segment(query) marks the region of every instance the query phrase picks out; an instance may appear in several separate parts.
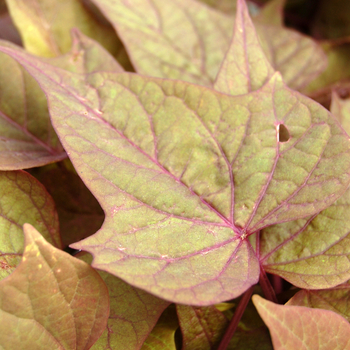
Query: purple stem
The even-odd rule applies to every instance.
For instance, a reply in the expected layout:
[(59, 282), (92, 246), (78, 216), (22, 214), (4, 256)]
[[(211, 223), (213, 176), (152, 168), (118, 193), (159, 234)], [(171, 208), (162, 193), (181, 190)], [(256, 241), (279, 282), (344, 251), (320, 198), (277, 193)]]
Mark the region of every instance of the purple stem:
[(279, 294), (283, 291), (283, 281), (281, 277), (276, 275), (271, 275), (272, 285), (274, 290), (277, 296)]
[(254, 286), (252, 286), (245, 292), (240, 300), (238, 305), (226, 331), (217, 350), (226, 350), (229, 344), (229, 343), (233, 336), (240, 320), (250, 300), (251, 296), (253, 292)]
[(278, 304), (278, 302), (275, 291), (272, 286), (267, 276), (265, 271), (261, 265), (260, 270), (260, 274), (259, 283), (263, 291), (265, 298), (268, 300)]

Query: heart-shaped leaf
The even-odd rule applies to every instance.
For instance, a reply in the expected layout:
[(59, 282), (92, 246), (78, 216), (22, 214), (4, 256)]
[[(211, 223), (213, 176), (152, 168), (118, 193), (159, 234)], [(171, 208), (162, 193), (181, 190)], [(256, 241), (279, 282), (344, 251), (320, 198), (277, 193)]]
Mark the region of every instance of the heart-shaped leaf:
[(0, 282), (0, 347), (6, 349), (72, 349), (81, 350), (90, 349), (106, 327), (109, 311), (108, 291), (103, 281), (96, 271), (87, 264), (50, 245), (43, 238), (30, 224), (24, 224), (25, 248), (22, 261), (13, 274)]
[(312, 349), (327, 350), (331, 349), (338, 350), (350, 349), (350, 324), (342, 317), (332, 311), (317, 309), (312, 309), (298, 306), (278, 305), (268, 301), (257, 295), (253, 295), (253, 301), (260, 315), (269, 328), (275, 350), (293, 350), (298, 349), (303, 350)]
[[(237, 97), (224, 95), (205, 88), (178, 81), (166, 81), (127, 74), (98, 73), (87, 76), (76, 75), (39, 62), (25, 53), (2, 48), (22, 63), (38, 80), (48, 96), (54, 124), (76, 168), (105, 210), (106, 220), (100, 232), (73, 247), (87, 250), (95, 256), (93, 266), (111, 272), (137, 286), (173, 301), (203, 305), (232, 298), (239, 295), (258, 280), (259, 269), (256, 258), (245, 237), (266, 226), (314, 214), (329, 205), (342, 194), (349, 182), (349, 139), (328, 112), (310, 100), (286, 88), (277, 75), (265, 86), (257, 92)], [(291, 136), (290, 142), (279, 143), (278, 125), (284, 123)]]
[[(127, 74), (99, 73), (86, 76), (76, 75), (43, 63), (19, 51), (2, 48), (23, 64), (40, 83), (48, 97), (54, 124), (79, 174), (88, 185), (105, 210), (106, 220), (101, 231), (73, 247), (90, 251), (95, 257), (93, 266), (111, 272), (137, 286), (173, 301), (203, 305), (236, 297), (257, 281), (259, 271), (257, 261), (246, 238), (263, 227), (312, 215), (327, 207), (343, 193), (349, 182), (350, 155), (348, 138), (328, 112), (310, 100), (286, 88), (278, 75), (274, 75), (268, 84), (254, 93), (235, 97), (224, 95), (205, 88), (178, 81), (166, 81)], [(280, 127), (281, 123), (290, 135), (289, 143), (280, 141)]]
[(61, 241), (59, 231), (58, 219), (54, 202), (44, 187), (37, 180), (27, 173), (23, 171), (11, 171), (7, 172), (0, 172), (0, 272), (0, 279), (6, 277), (13, 272), (21, 260), (24, 246), (22, 225), (28, 222), (42, 232), (44, 238), (50, 243), (61, 249)]

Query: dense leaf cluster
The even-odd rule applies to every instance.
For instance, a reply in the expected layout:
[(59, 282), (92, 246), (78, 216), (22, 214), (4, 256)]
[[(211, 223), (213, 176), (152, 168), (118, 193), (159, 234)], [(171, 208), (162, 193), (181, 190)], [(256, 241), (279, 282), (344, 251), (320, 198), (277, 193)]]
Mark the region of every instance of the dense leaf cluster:
[[(348, 3), (340, 24), (334, 2), (320, 1), (316, 13), (303, 3), (303, 11), (281, 0), (263, 3), (238, 1), (148, 0), (8, 0), (0, 2), (0, 27), (6, 39), (0, 43), (0, 349), (115, 349), (119, 350), (270, 349), (350, 349), (350, 219), (350, 102), (348, 98), (350, 14)], [(286, 27), (283, 20), (293, 26), (297, 9), (300, 16), (298, 28), (311, 36)], [(312, 17), (310, 25), (300, 25)]]

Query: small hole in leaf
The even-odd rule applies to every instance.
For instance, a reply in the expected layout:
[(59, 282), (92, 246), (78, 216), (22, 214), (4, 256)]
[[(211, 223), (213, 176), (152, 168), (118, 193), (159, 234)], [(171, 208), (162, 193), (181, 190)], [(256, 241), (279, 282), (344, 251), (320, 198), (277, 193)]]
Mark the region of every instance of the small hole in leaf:
[(277, 127), (278, 138), (278, 142), (284, 143), (285, 142), (289, 141), (290, 137), (290, 134), (288, 130), (284, 124), (279, 124)]

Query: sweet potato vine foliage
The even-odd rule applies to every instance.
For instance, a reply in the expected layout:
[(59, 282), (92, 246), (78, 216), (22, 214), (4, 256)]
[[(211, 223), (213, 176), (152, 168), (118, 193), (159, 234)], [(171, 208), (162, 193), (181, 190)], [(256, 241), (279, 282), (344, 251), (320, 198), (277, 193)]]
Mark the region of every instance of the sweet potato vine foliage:
[[(350, 239), (350, 139), (350, 101), (346, 97), (346, 82), (335, 81), (332, 72), (347, 53), (330, 40), (321, 43), (283, 25), (283, 1), (275, 0), (262, 7), (239, 0), (235, 3), (186, 0), (96, 0), (92, 2), (40, 0), (6, 0), (8, 12), (21, 38), (22, 48), (2, 39), (0, 43), (0, 277), (0, 347), (6, 349), (209, 349), (350, 349), (350, 262)], [(321, 5), (310, 32), (320, 33), (319, 23), (330, 9)], [(329, 111), (316, 101), (324, 102), (327, 90), (332, 99)]]

